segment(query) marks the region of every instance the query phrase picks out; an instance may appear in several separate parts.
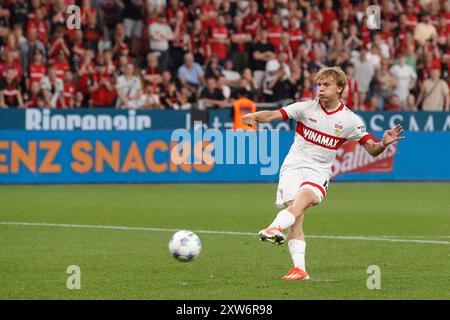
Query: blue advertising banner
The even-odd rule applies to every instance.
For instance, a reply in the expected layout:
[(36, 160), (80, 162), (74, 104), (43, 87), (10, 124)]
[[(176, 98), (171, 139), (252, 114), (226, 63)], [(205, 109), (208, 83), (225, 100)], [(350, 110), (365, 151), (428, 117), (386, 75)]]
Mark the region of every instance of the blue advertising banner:
[[(194, 118), (192, 111), (185, 110), (181, 111), (173, 110), (125, 110), (103, 109), (0, 109), (0, 130), (55, 131), (87, 131), (91, 130), (104, 131), (121, 130), (119, 131), (134, 130), (142, 131), (153, 130), (170, 130), (180, 128), (190, 129)], [(446, 112), (358, 112), (366, 124), (368, 131), (383, 131), (401, 123), (406, 131), (419, 132), (450, 131), (450, 113)], [(204, 120), (204, 127), (216, 129), (231, 129), (233, 125), (233, 112), (231, 108), (208, 110)], [(259, 124), (259, 129), (264, 130), (276, 129), (285, 131), (294, 130), (296, 125), (294, 120)]]
[[(378, 112), (356, 112), (361, 116), (365, 123), (368, 131), (383, 131), (393, 127), (400, 122), (406, 131), (418, 132), (425, 131), (429, 132), (440, 131), (450, 131), (450, 113), (446, 112), (393, 112), (382, 111)], [(209, 128), (221, 129), (226, 128), (232, 128), (233, 124), (232, 114), (230, 110), (213, 110), (209, 111), (208, 124)], [(264, 124), (260, 124), (261, 129), (268, 129), (291, 130), (295, 130), (295, 122), (291, 120), (287, 122), (275, 122)]]
[(394, 112), (382, 111), (380, 112), (358, 112), (356, 113), (362, 117), (366, 124), (366, 128), (370, 131), (383, 131), (394, 127), (395, 125), (400, 123), (404, 127), (405, 131), (419, 132), (423, 131), (427, 132), (442, 131), (450, 131), (450, 112)]
[(191, 111), (165, 110), (126, 110), (104, 109), (0, 109), (0, 130), (54, 131), (79, 131), (96, 130), (101, 131), (122, 130), (154, 130), (184, 128), (190, 128), (191, 118)]
[[(61, 131), (57, 132), (45, 131), (34, 132), (20, 131), (5, 131), (0, 134), (0, 183), (142, 183), (165, 182), (277, 182), (279, 169), (293, 141), (294, 132), (278, 131), (249, 131), (189, 130), (156, 130), (143, 133), (138, 131)], [(450, 166), (448, 162), (450, 154), (450, 134), (441, 132), (429, 133), (413, 133), (406, 133), (406, 139), (392, 145), (382, 154), (374, 159), (369, 155), (356, 143), (345, 143), (339, 151), (333, 166), (333, 181), (383, 181), (450, 180)]]

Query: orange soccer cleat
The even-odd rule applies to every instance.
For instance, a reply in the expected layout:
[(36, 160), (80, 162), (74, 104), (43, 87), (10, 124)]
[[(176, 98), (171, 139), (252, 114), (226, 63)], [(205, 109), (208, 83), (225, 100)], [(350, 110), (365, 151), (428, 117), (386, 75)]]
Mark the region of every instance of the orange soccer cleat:
[(287, 275), (282, 277), (281, 279), (284, 280), (294, 281), (295, 280), (309, 280), (310, 278), (307, 272), (297, 267), (292, 267), (294, 268), (290, 269)]
[(279, 227), (269, 227), (269, 228), (262, 230), (258, 233), (258, 235), (261, 241), (267, 241), (272, 243), (281, 245), (282, 244), (286, 241), (286, 237), (282, 231), (283, 230)]

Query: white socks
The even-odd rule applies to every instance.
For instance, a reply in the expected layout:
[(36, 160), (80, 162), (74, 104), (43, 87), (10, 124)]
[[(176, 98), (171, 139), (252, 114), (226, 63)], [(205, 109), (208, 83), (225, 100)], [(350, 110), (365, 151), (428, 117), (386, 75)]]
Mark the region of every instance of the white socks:
[(275, 219), (269, 227), (279, 227), (283, 230), (288, 228), (294, 224), (296, 219), (294, 215), (286, 209), (285, 209), (281, 211), (280, 211)]
[(302, 240), (294, 239), (292, 239), (288, 241), (288, 247), (293, 261), (294, 267), (298, 267), (304, 271), (306, 271), (305, 264), (305, 256), (306, 242)]
[[(305, 257), (306, 241), (296, 239), (292, 239), (288, 241), (288, 246), (293, 262), (294, 266), (306, 271), (305, 264)], [(275, 219), (269, 227), (279, 227), (283, 230), (288, 228), (294, 224), (296, 219), (294, 215), (286, 209), (280, 211)]]

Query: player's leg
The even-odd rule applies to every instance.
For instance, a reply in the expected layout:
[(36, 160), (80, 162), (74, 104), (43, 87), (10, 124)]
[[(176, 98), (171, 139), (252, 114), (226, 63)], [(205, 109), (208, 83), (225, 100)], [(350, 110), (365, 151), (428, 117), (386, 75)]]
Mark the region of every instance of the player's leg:
[(286, 205), (294, 200), (300, 184), (302, 180), (301, 169), (282, 168), (280, 172), (280, 177), (278, 186), (276, 204), (278, 208), (285, 208), (279, 212), (271, 224), (265, 229), (261, 230), (258, 234), (260, 240), (278, 244), (282, 244), (286, 241), (286, 237), (283, 231), (295, 223), (295, 217), (293, 213), (288, 210)]
[(313, 174), (308, 176), (308, 180), (303, 183), (297, 196), (293, 203), (288, 208), (298, 215), (295, 222), (288, 230), (287, 236), (289, 252), (290, 252), (294, 267), (290, 270), (286, 276), (282, 277), (283, 280), (306, 280), (310, 278), (306, 270), (305, 260), (306, 244), (303, 231), (303, 221), (306, 210), (311, 207), (320, 203), (324, 199), (326, 190), (328, 183), (327, 177)]

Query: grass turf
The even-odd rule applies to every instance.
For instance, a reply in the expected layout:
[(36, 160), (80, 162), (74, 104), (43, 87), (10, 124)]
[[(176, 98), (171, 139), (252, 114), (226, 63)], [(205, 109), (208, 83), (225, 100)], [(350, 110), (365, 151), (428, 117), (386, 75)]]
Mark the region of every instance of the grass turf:
[[(450, 283), (450, 183), (334, 183), (324, 203), (306, 213), (304, 229), (307, 239), (307, 268), (313, 280), (290, 282), (278, 280), (292, 265), (286, 245), (276, 246), (258, 241), (256, 236), (199, 233), (203, 246), (201, 256), (192, 263), (179, 263), (169, 255), (167, 245), (172, 232), (158, 232), (139, 230), (117, 230), (8, 225), (0, 225), (0, 299), (450, 299)], [(256, 233), (272, 221), (277, 211), (274, 204), (276, 184), (164, 184), (155, 185), (4, 186), (0, 186), (0, 221), (34, 222), (147, 227), (199, 230), (218, 230)], [(392, 238), (444, 241), (448, 244), (308, 238), (308, 235), (341, 236), (388, 236)], [(367, 267), (377, 264), (381, 270), (381, 290), (370, 290), (366, 288)], [(81, 290), (66, 289), (68, 265), (78, 265), (81, 270)]]

